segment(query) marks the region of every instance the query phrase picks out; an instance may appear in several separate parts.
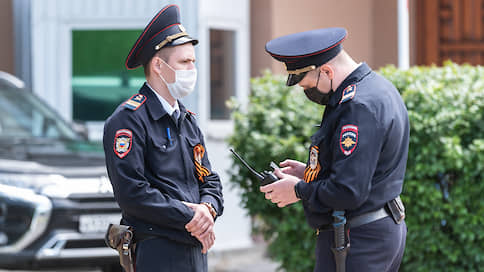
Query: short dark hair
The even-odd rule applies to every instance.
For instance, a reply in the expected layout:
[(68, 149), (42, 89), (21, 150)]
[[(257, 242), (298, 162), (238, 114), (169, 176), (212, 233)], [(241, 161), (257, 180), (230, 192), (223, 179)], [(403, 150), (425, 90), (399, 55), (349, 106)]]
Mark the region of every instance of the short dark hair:
[(145, 77), (148, 77), (150, 73), (150, 65), (152, 60), (155, 56), (160, 58), (167, 62), (169, 61), (169, 55), (167, 52), (167, 50), (162, 50), (165, 48), (162, 48), (162, 49), (156, 52), (147, 62), (143, 64), (143, 66)]

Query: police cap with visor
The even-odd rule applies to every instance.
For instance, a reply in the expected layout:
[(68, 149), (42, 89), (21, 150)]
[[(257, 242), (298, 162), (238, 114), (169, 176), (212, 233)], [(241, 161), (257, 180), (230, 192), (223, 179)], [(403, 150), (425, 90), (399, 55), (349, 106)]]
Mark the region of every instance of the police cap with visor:
[(180, 21), (179, 7), (176, 5), (167, 5), (160, 10), (148, 24), (131, 49), (126, 60), (125, 65), (127, 69), (134, 69), (147, 63), (153, 56), (156, 52), (165, 47), (181, 45), (187, 43), (198, 44), (198, 39), (191, 38), (182, 25)]
[(342, 49), (342, 43), (347, 36), (347, 31), (343, 28), (325, 28), (320, 29), (296, 33), (276, 38), (266, 43), (265, 49), (273, 58), (284, 63), (287, 71), (289, 75), (286, 84), (288, 86), (292, 86), (300, 82), (308, 72), (314, 70), (318, 67), (324, 64), (336, 56)]

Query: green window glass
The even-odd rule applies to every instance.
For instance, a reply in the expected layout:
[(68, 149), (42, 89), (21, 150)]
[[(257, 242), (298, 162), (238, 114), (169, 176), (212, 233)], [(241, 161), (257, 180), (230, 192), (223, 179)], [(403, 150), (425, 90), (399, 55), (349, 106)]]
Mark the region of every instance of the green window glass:
[(145, 79), (143, 69), (127, 70), (125, 66), (125, 61), (127, 54), (138, 37), (142, 30), (73, 30), (72, 35), (73, 69), (72, 86), (73, 119), (81, 121), (103, 121), (114, 111), (116, 107), (138, 91)]

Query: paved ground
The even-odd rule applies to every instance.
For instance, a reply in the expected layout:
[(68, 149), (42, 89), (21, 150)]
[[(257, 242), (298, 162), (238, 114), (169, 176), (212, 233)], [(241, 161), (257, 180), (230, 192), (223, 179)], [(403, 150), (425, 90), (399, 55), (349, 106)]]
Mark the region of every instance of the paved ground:
[[(276, 272), (278, 265), (266, 257), (265, 245), (257, 245), (246, 249), (241, 249), (221, 251), (214, 251), (209, 253), (209, 272), (246, 272), (250, 271), (265, 272)], [(57, 272), (102, 272), (98, 269), (75, 269), (71, 270), (44, 270), (42, 271)], [(0, 272), (13, 272), (9, 270), (0, 270)], [(32, 271), (21, 271), (15, 270), (15, 272), (34, 272)]]
[(266, 255), (266, 251), (265, 246), (259, 245), (248, 249), (209, 253), (209, 272), (245, 272), (249, 271), (266, 272), (274, 272), (278, 269), (278, 264), (269, 259)]

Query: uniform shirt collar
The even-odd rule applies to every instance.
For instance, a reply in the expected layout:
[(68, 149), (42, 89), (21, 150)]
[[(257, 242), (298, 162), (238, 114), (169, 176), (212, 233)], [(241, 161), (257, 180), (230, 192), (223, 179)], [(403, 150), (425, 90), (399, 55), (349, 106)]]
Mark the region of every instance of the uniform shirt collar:
[[(139, 92), (147, 97), (147, 99), (145, 103), (151, 116), (154, 120), (157, 120), (164, 116), (168, 114), (164, 107), (163, 106), (161, 101), (157, 97), (156, 92), (153, 91), (146, 82), (145, 82), (143, 86), (141, 88)], [(185, 118), (187, 112), (186, 109), (182, 103), (177, 101), (177, 106), (179, 107), (180, 113), (180, 118)]]
[(364, 62), (363, 62), (351, 73), (346, 77), (331, 96), (330, 98), (329, 105), (334, 107), (338, 104), (341, 99), (343, 90), (349, 85), (360, 81), (365, 77), (371, 72), (371, 68)]
[(165, 111), (170, 115), (172, 115), (175, 110), (178, 110), (180, 113), (180, 110), (177, 99), (176, 101), (175, 99), (175, 103), (173, 107), (160, 95), (146, 82), (146, 84), (149, 88), (156, 96), (161, 103)]

